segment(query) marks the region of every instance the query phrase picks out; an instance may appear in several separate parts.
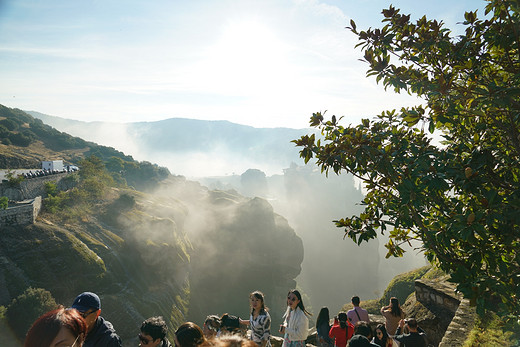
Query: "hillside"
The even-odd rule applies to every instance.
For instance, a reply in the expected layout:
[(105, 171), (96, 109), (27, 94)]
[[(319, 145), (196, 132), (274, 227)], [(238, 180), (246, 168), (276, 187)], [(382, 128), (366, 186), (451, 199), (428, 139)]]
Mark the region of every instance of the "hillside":
[[(112, 322), (123, 339), (125, 346), (136, 345), (136, 332), (142, 320), (153, 315), (164, 315), (172, 331), (183, 322), (189, 319), (201, 324), (205, 315), (229, 313), (248, 317), (248, 293), (260, 288), (269, 299), (275, 325), (281, 317), (287, 290), (296, 286), (295, 278), (300, 273), (303, 256), (303, 243), (284, 218), (276, 214), (267, 200), (246, 198), (233, 191), (210, 190), (185, 178), (166, 175), (155, 164), (136, 162), (121, 152), (118, 157), (103, 155), (107, 153), (118, 154), (115, 150), (68, 136), (42, 124), (40, 128), (86, 147), (53, 150), (45, 136), (36, 134), (26, 145), (2, 144), (7, 158), (21, 157), (29, 162), (29, 153), (43, 154), (77, 163), (80, 167), (76, 187), (66, 191), (47, 190), (49, 195), (44, 199), (43, 208), (35, 224), (3, 227), (0, 234), (0, 306), (7, 307), (29, 287), (47, 289), (58, 303), (68, 306), (79, 292), (88, 290), (98, 292), (102, 300), (103, 316)], [(4, 108), (0, 120), (15, 119), (21, 123), (1, 139), (38, 127), (38, 121), (18, 111)], [(139, 178), (143, 191), (128, 187), (126, 181)], [(103, 157), (80, 157), (98, 152)], [(75, 151), (75, 157), (66, 151)]]
[(197, 177), (241, 173), (250, 168), (258, 168), (268, 172), (279, 173), (293, 162), (303, 163), (299, 156), (298, 150), (291, 141), (314, 130), (308, 129), (268, 128), (256, 128), (224, 121), (211, 121), (177, 118), (173, 118), (151, 122), (120, 123), (75, 121), (52, 116), (33, 111), (26, 111), (31, 115), (67, 133), (119, 149), (141, 160), (148, 160), (169, 168), (170, 172), (190, 177)]

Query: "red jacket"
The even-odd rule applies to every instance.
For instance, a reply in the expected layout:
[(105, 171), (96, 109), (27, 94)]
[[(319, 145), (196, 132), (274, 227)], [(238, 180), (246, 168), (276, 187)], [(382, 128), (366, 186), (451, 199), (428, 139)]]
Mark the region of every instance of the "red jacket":
[[(346, 347), (348, 340), (353, 336), (354, 332), (354, 326), (349, 322), (347, 322), (347, 329), (342, 329), (339, 324), (336, 324), (332, 326), (329, 332), (329, 337), (334, 338), (335, 338), (335, 346), (340, 347)], [(347, 334), (347, 330), (348, 328), (348, 332)]]

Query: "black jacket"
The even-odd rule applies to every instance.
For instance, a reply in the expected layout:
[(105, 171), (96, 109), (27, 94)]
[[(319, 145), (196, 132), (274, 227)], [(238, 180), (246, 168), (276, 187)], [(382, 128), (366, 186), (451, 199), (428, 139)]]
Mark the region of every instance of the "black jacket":
[(394, 339), (401, 343), (401, 346), (406, 347), (427, 347), (427, 342), (426, 335), (423, 330), (419, 328), (417, 332), (411, 332), (408, 334), (400, 334), (401, 332), (400, 328), (398, 328), (394, 337)]
[(105, 320), (100, 316), (98, 318), (94, 327), (87, 335), (83, 345), (83, 347), (121, 347), (122, 345), (120, 337), (116, 333), (111, 323)]

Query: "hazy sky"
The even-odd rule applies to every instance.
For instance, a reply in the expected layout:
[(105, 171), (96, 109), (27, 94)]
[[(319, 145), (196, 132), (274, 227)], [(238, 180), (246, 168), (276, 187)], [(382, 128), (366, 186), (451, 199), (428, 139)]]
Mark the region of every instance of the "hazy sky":
[(362, 53), (354, 47), (357, 38), (345, 28), (353, 18), (360, 28), (380, 25), (381, 9), (387, 8), (390, 3), (417, 18), (425, 14), (429, 17), (443, 20), (449, 28), (461, 30), (464, 11), (484, 7), (486, 2), (474, 0), (436, 1), (401, 0), (390, 1), (376, 0), (323, 1), (313, 0), (159, 0), (147, 1), (123, 0), (0, 0), (0, 104), (62, 117), (88, 121), (98, 120), (123, 122), (153, 120), (177, 117), (230, 121), (257, 127), (284, 127), (305, 128), (312, 112), (327, 110), (328, 115), (344, 116), (348, 123), (357, 122), (361, 116), (369, 117), (384, 110), (418, 102), (415, 98), (386, 92), (371, 79), (365, 78), (366, 65), (358, 61)]

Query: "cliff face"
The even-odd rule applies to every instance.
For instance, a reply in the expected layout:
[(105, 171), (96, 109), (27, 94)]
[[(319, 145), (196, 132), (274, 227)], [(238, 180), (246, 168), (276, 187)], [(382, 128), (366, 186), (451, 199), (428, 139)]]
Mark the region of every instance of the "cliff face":
[(207, 315), (228, 313), (240, 316), (246, 320), (249, 316), (249, 293), (255, 290), (260, 290), (266, 295), (266, 304), (270, 308), (274, 326), (279, 323), (286, 307), (286, 296), (288, 291), (296, 286), (295, 278), (300, 274), (303, 257), (303, 243), (290, 226), (286, 219), (274, 213), (272, 207), (266, 200), (258, 198), (248, 199), (233, 191), (211, 191), (201, 187), (196, 183), (180, 180), (170, 189), (160, 189), (162, 196), (182, 200), (188, 210), (183, 225), (193, 247), (191, 258), (189, 275), (191, 292), (191, 301), (188, 319), (201, 324)]
[(102, 299), (102, 315), (112, 322), (127, 346), (132, 344), (141, 322), (150, 316), (161, 315), (165, 317), (172, 332), (183, 322), (190, 319), (201, 325), (206, 314), (221, 314), (228, 312), (246, 317), (248, 313), (248, 293), (257, 288), (267, 293), (268, 305), (276, 308), (276, 315), (281, 316), (287, 291), (296, 285), (294, 279), (299, 273), (303, 254), (302, 242), (283, 218), (273, 213), (271, 206), (265, 200), (257, 199), (250, 200), (231, 192), (210, 191), (196, 183), (172, 177), (155, 195), (113, 189), (105, 200), (99, 202), (94, 213), (66, 219), (59, 219), (48, 213), (42, 213), (34, 225), (1, 228), (0, 236), (0, 305), (6, 306), (29, 286), (43, 288), (50, 291), (58, 303), (69, 306), (76, 295), (84, 291), (96, 291)]

